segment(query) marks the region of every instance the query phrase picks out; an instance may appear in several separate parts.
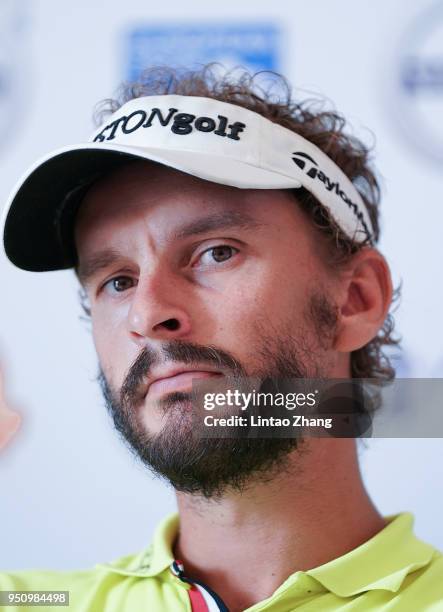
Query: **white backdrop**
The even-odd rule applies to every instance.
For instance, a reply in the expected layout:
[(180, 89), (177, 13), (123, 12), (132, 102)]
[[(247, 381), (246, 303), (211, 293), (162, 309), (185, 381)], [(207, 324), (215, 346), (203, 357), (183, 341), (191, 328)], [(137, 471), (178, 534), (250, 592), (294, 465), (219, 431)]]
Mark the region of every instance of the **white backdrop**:
[[(212, 27), (259, 24), (274, 31), (278, 66), (300, 89), (327, 96), (352, 122), (355, 133), (368, 142), (376, 134), (376, 161), (383, 178), (383, 237), (381, 246), (392, 266), (396, 282), (403, 281), (403, 300), (396, 317), (406, 353), (400, 371), (408, 376), (443, 377), (441, 262), (443, 258), (441, 191), (443, 79), (443, 53), (443, 37), (435, 35), (443, 28), (443, 2), (405, 0), (330, 0), (274, 0), (270, 2), (226, 0), (218, 4), (204, 1), (156, 3), (148, 0), (58, 2), (54, 0), (3, 0), (0, 16), (0, 203), (29, 163), (51, 149), (86, 137), (92, 129), (91, 113), (95, 102), (112, 94), (117, 84), (130, 73), (131, 32), (156, 27), (185, 26)], [(34, 274), (16, 270), (2, 257), (0, 263), (1, 293), (0, 361), (5, 365), (9, 395), (23, 415), (23, 426), (15, 442), (2, 454), (0, 464), (1, 497), (0, 506), (1, 530), (0, 569), (86, 567), (145, 547), (158, 520), (175, 507), (172, 493), (137, 465), (114, 433), (95, 382), (96, 361), (87, 324), (81, 321), (73, 273)], [(442, 503), (442, 440), (375, 440), (362, 455), (362, 467), (369, 490), (384, 515), (410, 509), (415, 513), (417, 534), (443, 549)], [(222, 60), (233, 62), (239, 55), (228, 50)]]

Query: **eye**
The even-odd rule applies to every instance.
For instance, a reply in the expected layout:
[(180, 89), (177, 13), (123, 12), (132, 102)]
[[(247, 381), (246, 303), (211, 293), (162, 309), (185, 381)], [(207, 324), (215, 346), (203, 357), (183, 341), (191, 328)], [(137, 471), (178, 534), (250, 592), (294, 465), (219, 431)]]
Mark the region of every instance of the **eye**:
[(198, 259), (198, 264), (202, 264), (204, 266), (210, 266), (216, 264), (221, 264), (230, 259), (237, 253), (239, 252), (237, 249), (229, 245), (217, 245), (206, 250), (202, 253)]
[(106, 282), (103, 286), (103, 290), (110, 294), (121, 293), (130, 289), (136, 284), (134, 279), (130, 277), (126, 276), (119, 276), (111, 279)]

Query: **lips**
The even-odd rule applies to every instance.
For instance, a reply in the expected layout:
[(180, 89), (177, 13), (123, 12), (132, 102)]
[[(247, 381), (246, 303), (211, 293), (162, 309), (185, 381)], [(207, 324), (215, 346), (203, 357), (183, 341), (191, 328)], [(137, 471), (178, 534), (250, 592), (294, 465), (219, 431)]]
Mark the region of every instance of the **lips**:
[(221, 373), (211, 371), (197, 370), (188, 370), (186, 371), (177, 372), (169, 376), (155, 379), (149, 386), (147, 392), (147, 396), (151, 398), (162, 395), (166, 393), (170, 393), (182, 391), (188, 391), (192, 389), (192, 380), (221, 376)]

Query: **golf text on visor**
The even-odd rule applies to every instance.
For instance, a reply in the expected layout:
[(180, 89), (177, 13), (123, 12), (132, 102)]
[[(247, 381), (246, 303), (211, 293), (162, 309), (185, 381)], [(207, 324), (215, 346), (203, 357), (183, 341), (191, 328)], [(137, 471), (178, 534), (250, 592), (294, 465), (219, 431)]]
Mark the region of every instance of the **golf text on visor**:
[(75, 218), (74, 195), (101, 175), (127, 160), (136, 158), (154, 161), (206, 180), (245, 189), (285, 189), (305, 187), (325, 207), (346, 236), (359, 243), (372, 241), (373, 232), (369, 215), (361, 196), (353, 184), (335, 163), (317, 147), (303, 137), (263, 117), (259, 114), (236, 105), (202, 97), (170, 95), (138, 97), (126, 103), (93, 133), (89, 142), (70, 146), (54, 151), (34, 165), (21, 180), (11, 196), (4, 215), (4, 245), (7, 256), (16, 265), (24, 269), (39, 271), (73, 267), (75, 260), (72, 237)]

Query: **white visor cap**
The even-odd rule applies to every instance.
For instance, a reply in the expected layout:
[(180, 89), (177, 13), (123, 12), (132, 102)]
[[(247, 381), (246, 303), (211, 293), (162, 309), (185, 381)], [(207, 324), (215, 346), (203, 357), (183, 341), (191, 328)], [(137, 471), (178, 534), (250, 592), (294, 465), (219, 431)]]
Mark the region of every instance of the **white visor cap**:
[(97, 178), (130, 159), (145, 159), (160, 163), (208, 181), (244, 189), (287, 189), (304, 187), (318, 199), (347, 237), (358, 243), (373, 241), (373, 230), (367, 209), (357, 189), (337, 165), (315, 145), (292, 131), (268, 120), (259, 114), (236, 105), (202, 97), (170, 95), (138, 97), (126, 103), (95, 131), (88, 142), (58, 149), (34, 164), (19, 182), (9, 199), (3, 218), (5, 252), (9, 259), (20, 268), (33, 271), (64, 269), (75, 265), (76, 258), (73, 237), (75, 214), (85, 189)]

